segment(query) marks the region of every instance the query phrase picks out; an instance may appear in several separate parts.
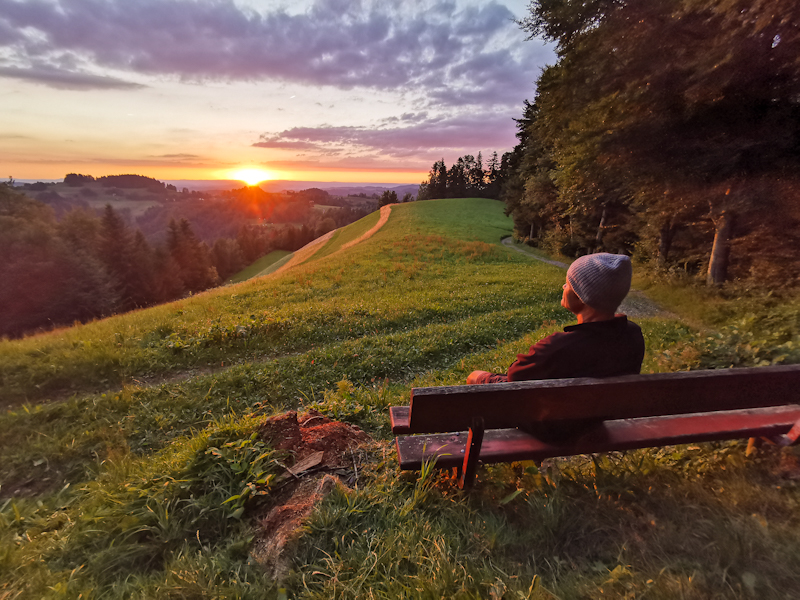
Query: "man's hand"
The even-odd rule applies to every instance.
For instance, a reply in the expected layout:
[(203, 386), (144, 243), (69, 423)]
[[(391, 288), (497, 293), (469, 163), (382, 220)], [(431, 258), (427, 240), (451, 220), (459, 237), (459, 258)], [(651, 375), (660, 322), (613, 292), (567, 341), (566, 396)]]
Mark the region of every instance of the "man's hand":
[(488, 379), (491, 375), (491, 373), (486, 371), (477, 370), (470, 373), (467, 378), (467, 384), (479, 384), (486, 383)]

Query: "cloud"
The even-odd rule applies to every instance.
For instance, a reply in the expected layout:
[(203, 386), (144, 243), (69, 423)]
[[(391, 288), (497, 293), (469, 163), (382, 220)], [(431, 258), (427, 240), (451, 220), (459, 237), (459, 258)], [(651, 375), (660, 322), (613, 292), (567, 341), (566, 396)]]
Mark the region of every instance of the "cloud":
[(171, 154), (155, 155), (154, 158), (166, 159), (183, 160), (195, 160), (203, 158), (199, 155), (187, 153), (177, 153), (175, 154)]
[(278, 170), (295, 171), (320, 171), (343, 172), (408, 173), (418, 173), (427, 171), (430, 165), (422, 162), (417, 165), (405, 164), (399, 166), (391, 163), (365, 159), (358, 160), (350, 159), (346, 160), (330, 161), (315, 159), (297, 160), (271, 161), (264, 164), (265, 168)]
[(221, 169), (236, 166), (233, 162), (222, 162), (218, 160), (198, 156), (193, 159), (187, 158), (171, 158), (169, 154), (162, 156), (153, 156), (144, 158), (119, 156), (118, 157), (100, 156), (83, 158), (71, 156), (67, 159), (61, 158), (49, 158), (41, 156), (29, 157), (22, 156), (14, 158), (13, 162), (38, 165), (63, 165), (68, 162), (74, 169), (76, 165), (85, 165), (89, 167), (95, 167), (99, 165), (108, 165), (123, 169), (143, 167), (178, 167), (212, 169)]
[[(520, 86), (530, 87), (538, 65), (528, 63), (526, 54), (517, 51), (524, 38), (508, 8), (495, 1), (462, 8), (448, 0), (417, 0), (395, 3), (372, 0), (316, 0), (306, 12), (294, 15), (281, 8), (260, 12), (238, 6), (231, 0), (0, 0), (0, 53), (18, 66), (77, 59), (96, 69), (112, 69), (156, 76), (172, 76), (187, 80), (220, 80), (234, 81), (275, 80), (348, 89), (357, 87), (423, 93), (440, 103), (461, 105), (475, 101), (520, 105), (526, 94), (519, 91)], [(40, 82), (58, 85), (59, 79), (41, 77)]]
[(78, 90), (132, 89), (143, 88), (141, 84), (129, 82), (108, 76), (104, 76), (83, 72), (66, 70), (50, 65), (38, 64), (26, 67), (0, 66), (0, 77), (15, 79), (36, 83), (57, 89)]
[(436, 157), (440, 154), (452, 155), (463, 153), (465, 147), (476, 153), (481, 150), (496, 150), (501, 152), (515, 145), (516, 126), (512, 118), (503, 114), (482, 114), (440, 118), (427, 118), (406, 126), (392, 127), (321, 126), (317, 127), (296, 127), (277, 133), (262, 135), (262, 140), (270, 140), (266, 144), (262, 141), (252, 145), (259, 147), (291, 149), (294, 144), (299, 148), (350, 153), (399, 158), (418, 157)]
[(190, 157), (190, 155), (164, 155), (144, 158), (120, 157), (116, 158), (112, 157), (96, 157), (80, 161), (89, 164), (93, 164), (124, 165), (129, 168), (144, 167), (182, 167), (201, 168), (208, 169), (213, 168), (217, 169), (232, 165), (232, 163), (227, 163), (199, 156)]
[(317, 144), (304, 141), (283, 139), (277, 136), (265, 137), (267, 136), (262, 136), (259, 142), (252, 144), (255, 147), (290, 150), (311, 150), (324, 151), (323, 147)]
[(363, 156), (361, 157), (348, 157), (335, 160), (323, 158), (315, 158), (284, 160), (273, 160), (263, 163), (263, 168), (288, 171), (336, 171), (356, 173), (360, 172), (389, 173), (426, 173), (430, 167), (431, 163), (425, 160), (421, 160), (414, 162), (403, 162), (391, 161), (381, 157)]

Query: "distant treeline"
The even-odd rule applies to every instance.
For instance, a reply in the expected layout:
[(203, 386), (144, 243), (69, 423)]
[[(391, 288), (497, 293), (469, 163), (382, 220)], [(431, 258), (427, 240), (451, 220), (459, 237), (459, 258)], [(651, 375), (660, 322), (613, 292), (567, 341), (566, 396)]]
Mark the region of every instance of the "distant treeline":
[(539, 246), (571, 256), (600, 251), (631, 253), (661, 269), (691, 273), (717, 285), (731, 278), (756, 278), (777, 286), (799, 281), (800, 273), (800, 74), (798, 59), (800, 55), (800, 4), (794, 0), (699, 2), (692, 0), (563, 0), (556, 2), (533, 1), (520, 25), (528, 34), (555, 42), (558, 61), (541, 72), (534, 101), (525, 103), (523, 115), (517, 122), (519, 143), (509, 159), (512, 172), (501, 195), (514, 219), (517, 236)]
[(107, 188), (114, 187), (133, 189), (149, 189), (162, 190), (170, 188), (175, 191), (175, 186), (167, 186), (164, 183), (153, 178), (139, 175), (129, 174), (109, 176), (103, 176), (96, 179), (90, 175), (72, 173), (65, 175), (64, 183), (69, 186), (75, 187), (82, 186), (89, 183), (96, 182)]
[[(316, 212), (306, 196), (321, 198), (317, 191), (292, 194), (292, 202), (279, 203), (276, 195), (268, 195), (258, 188), (245, 188), (228, 192), (223, 199), (193, 203), (204, 208), (195, 212), (210, 221), (233, 223), (238, 229), (230, 235), (217, 237), (211, 245), (200, 239), (187, 217), (171, 218), (164, 224), (163, 243), (152, 244), (141, 229), (132, 227), (110, 204), (99, 214), (82, 207), (69, 209), (58, 220), (52, 208), (19, 192), (10, 186), (0, 184), (0, 305), (0, 336), (16, 337), (32, 331), (67, 325), (176, 299), (217, 285), (260, 257), (274, 250), (296, 250), (323, 234), (366, 215), (369, 211), (341, 207)], [(154, 211), (144, 223), (160, 222), (170, 214)], [(280, 226), (262, 224), (266, 218), (283, 222)]]
[(421, 183), (417, 198), (419, 200), (442, 198), (480, 197), (494, 199), (499, 198), (504, 182), (509, 176), (511, 171), (510, 162), (511, 153), (505, 153), (501, 159), (495, 150), (484, 168), (482, 153), (478, 152), (477, 159), (472, 155), (461, 156), (449, 169), (443, 159), (434, 163), (430, 170), (428, 179)]

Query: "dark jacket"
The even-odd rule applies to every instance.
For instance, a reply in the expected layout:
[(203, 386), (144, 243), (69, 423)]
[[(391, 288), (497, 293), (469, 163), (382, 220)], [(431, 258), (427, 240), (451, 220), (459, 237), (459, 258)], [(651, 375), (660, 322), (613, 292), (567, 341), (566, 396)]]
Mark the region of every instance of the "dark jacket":
[(640, 327), (627, 319), (626, 315), (617, 315), (614, 319), (566, 326), (564, 331), (547, 336), (532, 346), (527, 354), (520, 354), (517, 359), (510, 367), (507, 375), (494, 374), (482, 383), (495, 383), (505, 381), (515, 381), (583, 377), (606, 377), (639, 373), (644, 356), (645, 344)]

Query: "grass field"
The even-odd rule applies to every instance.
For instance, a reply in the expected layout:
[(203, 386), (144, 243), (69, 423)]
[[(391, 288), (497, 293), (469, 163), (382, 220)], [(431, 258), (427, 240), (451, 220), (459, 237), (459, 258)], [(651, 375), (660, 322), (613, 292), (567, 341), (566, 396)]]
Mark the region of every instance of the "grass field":
[[(707, 444), (546, 461), (540, 470), (527, 463), (482, 468), (474, 492), (460, 493), (445, 474), (430, 469), (420, 474), (398, 472), (389, 429), (387, 406), (406, 402), (411, 386), (460, 383), (473, 368), (502, 370), (534, 341), (572, 321), (559, 304), (564, 271), (504, 248), (499, 238), (512, 232), (502, 204), (490, 200), (460, 199), (395, 205), (387, 224), (368, 240), (333, 254), (377, 223), (377, 212), (335, 234), (308, 262), (286, 271), (213, 290), (174, 303), (21, 340), (0, 342), (0, 406), (0, 598), (591, 598), (795, 598), (800, 585), (798, 451), (766, 448), (745, 459), (743, 442)], [(265, 512), (281, 498), (280, 478), (290, 457), (257, 435), (263, 419), (289, 409), (312, 410), (362, 428), (375, 441), (352, 455), (352, 465), (291, 539), (282, 571), (265, 570), (256, 558)], [(698, 309), (689, 320), (658, 318), (640, 321), (647, 341), (646, 371), (796, 361), (798, 302), (717, 296), (712, 299), (728, 318), (715, 321)], [(670, 292), (666, 282), (648, 286), (664, 302), (702, 294), (691, 288)]]
[(239, 283), (258, 276), (269, 274), (273, 268), (277, 268), (278, 263), (282, 263), (282, 259), (284, 259), (291, 255), (289, 251), (278, 250), (270, 253), (262, 257), (241, 271), (232, 276), (227, 283)]

